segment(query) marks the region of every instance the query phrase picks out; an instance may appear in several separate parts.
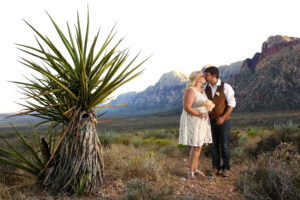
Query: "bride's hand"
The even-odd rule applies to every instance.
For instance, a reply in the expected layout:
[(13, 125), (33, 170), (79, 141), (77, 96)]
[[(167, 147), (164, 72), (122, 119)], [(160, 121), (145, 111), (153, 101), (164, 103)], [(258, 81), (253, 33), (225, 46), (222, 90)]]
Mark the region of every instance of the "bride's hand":
[(208, 119), (208, 113), (203, 113), (203, 117), (206, 119)]

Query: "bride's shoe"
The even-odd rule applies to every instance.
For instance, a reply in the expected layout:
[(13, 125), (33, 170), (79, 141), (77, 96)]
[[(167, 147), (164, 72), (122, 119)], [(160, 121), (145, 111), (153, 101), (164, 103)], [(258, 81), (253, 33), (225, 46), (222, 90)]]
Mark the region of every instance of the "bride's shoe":
[(204, 177), (206, 176), (204, 173), (199, 170), (197, 170), (193, 173), (196, 175), (198, 175)]
[(195, 173), (196, 172), (188, 172), (188, 180), (196, 180)]

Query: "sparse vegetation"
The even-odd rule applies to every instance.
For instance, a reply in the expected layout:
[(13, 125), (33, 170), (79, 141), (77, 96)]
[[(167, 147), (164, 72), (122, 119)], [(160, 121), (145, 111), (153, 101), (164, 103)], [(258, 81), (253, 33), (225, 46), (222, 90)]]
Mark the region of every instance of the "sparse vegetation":
[[(242, 199), (239, 194), (247, 199), (252, 199), (251, 194), (257, 190), (262, 194), (254, 198), (266, 197), (271, 191), (273, 200), (288, 195), (296, 198), (299, 193), (299, 180), (296, 175), (293, 179), (291, 174), (298, 174), (296, 165), (299, 160), (299, 128), (286, 128), (276, 129), (264, 127), (256, 127), (250, 128), (246, 128), (232, 129), (231, 136), (231, 144), (233, 175), (231, 179), (217, 178), (217, 182), (206, 178), (202, 179), (194, 183), (184, 180), (188, 167), (188, 158), (190, 147), (188, 146), (177, 144), (177, 138), (173, 136), (178, 133), (178, 129), (168, 129), (129, 131), (116, 131), (108, 130), (102, 133), (109, 133), (107, 141), (109, 148), (105, 148), (103, 152), (104, 160), (106, 168), (104, 176), (109, 188), (113, 191), (103, 188), (99, 190), (105, 195), (115, 191), (112, 197), (127, 199), (151, 198), (155, 197), (160, 199), (159, 194), (166, 199), (221, 199)], [(199, 169), (207, 174), (211, 171), (210, 145), (204, 145), (200, 158)], [(19, 189), (14, 194), (8, 191), (15, 191), (6, 187), (2, 190), (2, 196), (13, 197), (21, 196), (25, 198), (31, 194)], [(84, 178), (84, 176), (76, 178), (77, 182), (75, 194), (84, 196), (85, 190), (83, 186)], [(255, 130), (255, 136), (248, 136), (249, 130)], [(10, 141), (15, 141), (16, 137), (4, 137)], [(276, 198), (275, 190), (281, 191), (280, 196)], [(32, 134), (26, 134), (27, 140), (31, 140)], [(231, 186), (230, 193), (228, 188), (220, 188), (220, 184), (226, 187)], [(284, 146), (281, 145), (282, 142), (290, 142)], [(4, 184), (6, 181), (0, 179), (0, 183)], [(284, 170), (288, 170), (287, 174), (283, 173)], [(219, 183), (227, 180), (226, 184)], [(171, 189), (168, 185), (172, 185), (173, 193)], [(194, 184), (195, 189), (190, 185)], [(233, 190), (235, 184), (236, 190)], [(140, 184), (139, 188), (136, 184)], [(147, 192), (151, 191), (151, 195)]]
[(134, 180), (127, 184), (123, 198), (125, 200), (161, 200), (170, 199), (172, 194), (174, 193), (174, 187), (170, 186), (164, 186), (159, 188), (151, 186), (149, 182), (150, 181), (139, 179), (134, 179)]
[(236, 187), (243, 197), (247, 199), (300, 199), (300, 170), (299, 166), (300, 160), (299, 153), (298, 155), (295, 147), (288, 143), (282, 143), (272, 152), (264, 153), (259, 156), (257, 160), (250, 164), (248, 163), (248, 167), (241, 171), (239, 177), (236, 182)]

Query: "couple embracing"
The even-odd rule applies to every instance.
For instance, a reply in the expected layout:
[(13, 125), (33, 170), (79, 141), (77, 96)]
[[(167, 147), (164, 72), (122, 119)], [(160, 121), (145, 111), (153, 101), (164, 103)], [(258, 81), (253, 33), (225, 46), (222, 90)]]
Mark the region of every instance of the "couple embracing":
[[(215, 176), (221, 175), (221, 176), (226, 177), (230, 176), (230, 115), (236, 104), (233, 90), (231, 86), (219, 79), (219, 69), (213, 65), (205, 69), (204, 74), (200, 71), (195, 71), (190, 74), (189, 78), (189, 82), (184, 92), (183, 103), (183, 111), (180, 119), (179, 138), (179, 143), (182, 144), (191, 146), (191, 149), (189, 159), (189, 166), (188, 179), (192, 180), (197, 178), (194, 176), (205, 176), (205, 174), (198, 169), (198, 162), (203, 144), (212, 143), (212, 169), (210, 175)], [(221, 166), (221, 160), (223, 161)]]

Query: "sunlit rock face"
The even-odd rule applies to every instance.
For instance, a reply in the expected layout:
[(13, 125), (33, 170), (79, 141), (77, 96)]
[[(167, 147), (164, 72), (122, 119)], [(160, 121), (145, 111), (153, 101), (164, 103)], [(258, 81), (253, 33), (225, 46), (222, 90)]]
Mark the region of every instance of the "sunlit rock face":
[[(154, 86), (150, 86), (142, 92), (131, 92), (120, 95), (114, 100), (110, 104), (129, 104), (125, 107), (120, 107), (119, 110), (121, 110), (125, 113), (141, 113), (154, 112), (158, 110), (168, 110), (179, 109), (182, 107), (183, 91), (186, 86), (188, 79), (188, 75), (182, 73), (180, 72), (172, 71), (162, 75), (158, 82)], [(117, 108), (113, 110), (118, 110)]]
[(224, 81), (226, 81), (230, 76), (234, 75), (240, 71), (238, 70), (240, 70), (243, 63), (243, 61), (239, 61), (237, 62), (232, 63), (229, 65), (222, 65), (218, 67), (219, 69), (220, 75), (220, 79)]
[(246, 59), (243, 63), (241, 70), (235, 75), (230, 77), (227, 81), (232, 85), (235, 90), (237, 103), (236, 111), (244, 112), (245, 111), (264, 111), (287, 110), (300, 110), (300, 50), (300, 42), (298, 38), (283, 36), (271, 36), (262, 44), (262, 53), (256, 53), (252, 59)]
[(256, 53), (252, 58), (252, 59), (249, 58), (244, 61), (242, 65), (241, 69), (250, 69), (253, 71), (255, 71), (256, 67), (258, 64), (260, 62), (265, 58), (281, 50), (282, 48), (289, 47), (293, 46), (297, 44), (300, 44), (300, 38), (277, 35), (275, 36), (270, 36), (263, 44), (261, 53)]

